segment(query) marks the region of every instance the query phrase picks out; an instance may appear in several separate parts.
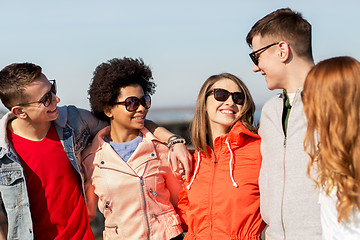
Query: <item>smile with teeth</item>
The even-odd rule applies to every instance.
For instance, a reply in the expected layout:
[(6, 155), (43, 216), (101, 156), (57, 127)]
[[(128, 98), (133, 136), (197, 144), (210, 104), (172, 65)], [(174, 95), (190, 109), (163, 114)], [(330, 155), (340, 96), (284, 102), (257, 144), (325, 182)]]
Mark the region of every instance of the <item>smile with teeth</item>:
[(220, 110), (221, 113), (230, 114), (234, 114), (234, 111), (230, 110)]

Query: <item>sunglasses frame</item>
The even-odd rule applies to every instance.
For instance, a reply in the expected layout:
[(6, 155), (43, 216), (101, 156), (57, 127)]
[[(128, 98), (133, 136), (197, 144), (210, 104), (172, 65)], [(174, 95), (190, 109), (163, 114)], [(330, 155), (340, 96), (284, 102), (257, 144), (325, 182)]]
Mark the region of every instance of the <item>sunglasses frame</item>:
[(277, 42), (270, 44), (253, 52), (252, 51), (249, 55), (251, 59), (256, 66), (258, 66), (259, 62), (258, 63), (259, 56), (256, 56), (256, 54), (267, 49), (280, 43), (281, 42)]
[[(124, 105), (126, 110), (130, 112), (134, 112), (139, 108), (140, 104), (146, 109), (149, 109), (151, 106), (151, 96), (147, 94), (139, 98), (134, 96), (127, 97), (124, 101), (120, 102), (115, 102), (111, 105)], [(133, 109), (129, 109), (130, 104), (133, 104), (127, 102), (132, 100), (130, 99), (134, 99), (133, 101), (137, 102), (136, 107)], [(149, 106), (146, 105), (147, 100), (144, 98), (148, 97), (149, 99)], [(129, 99), (131, 100), (128, 100)]]
[[(37, 101), (26, 103), (17, 104), (16, 106), (24, 106), (35, 103), (41, 103), (45, 106), (43, 107), (47, 107), (51, 105), (53, 98), (53, 94), (55, 94), (56, 96), (57, 91), (56, 80), (49, 80), (50, 83), (51, 81), (51, 89), (38, 101)], [(47, 102), (49, 103), (46, 103)]]
[[(220, 88), (216, 88), (210, 91), (206, 94), (206, 98), (211, 95), (214, 95), (215, 100), (222, 102), (224, 102), (231, 96), (234, 103), (238, 105), (243, 105), (245, 102), (245, 96), (244, 92), (229, 92), (228, 90)], [(220, 100), (216, 93), (217, 91), (221, 91), (225, 93), (226, 94), (226, 98), (224, 100)], [(242, 103), (237, 103), (236, 99), (234, 99), (234, 94), (235, 94), (238, 93), (242, 95), (241, 102)]]

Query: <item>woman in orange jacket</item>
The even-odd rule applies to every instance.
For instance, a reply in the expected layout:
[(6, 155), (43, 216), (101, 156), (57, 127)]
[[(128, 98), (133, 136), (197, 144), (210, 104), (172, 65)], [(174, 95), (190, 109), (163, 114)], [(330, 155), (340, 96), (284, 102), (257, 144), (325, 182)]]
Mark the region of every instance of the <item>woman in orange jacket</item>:
[(179, 193), (178, 211), (183, 222), (187, 225), (188, 229), (185, 239), (247, 239), (258, 240), (265, 225), (260, 214), (260, 201), (258, 183), (258, 177), (261, 164), (260, 143), (260, 138), (257, 134), (257, 128), (253, 127), (255, 106), (249, 91), (243, 82), (232, 74), (224, 73), (219, 75), (214, 75), (207, 79), (200, 90), (196, 104), (195, 114), (191, 129), (192, 143), (195, 149), (195, 169), (191, 180), (185, 184), (183, 190)]

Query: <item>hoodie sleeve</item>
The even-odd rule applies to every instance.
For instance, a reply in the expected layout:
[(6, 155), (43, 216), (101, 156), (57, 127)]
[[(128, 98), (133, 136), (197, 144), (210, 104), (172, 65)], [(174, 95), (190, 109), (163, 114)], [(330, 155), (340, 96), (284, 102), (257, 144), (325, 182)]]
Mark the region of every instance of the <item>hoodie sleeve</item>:
[(182, 228), (185, 230), (183, 231), (187, 231), (187, 227), (188, 223), (187, 218), (187, 214), (189, 206), (189, 202), (186, 185), (184, 183), (182, 190), (179, 194), (179, 199), (176, 208), (176, 210), (181, 219), (182, 223)]

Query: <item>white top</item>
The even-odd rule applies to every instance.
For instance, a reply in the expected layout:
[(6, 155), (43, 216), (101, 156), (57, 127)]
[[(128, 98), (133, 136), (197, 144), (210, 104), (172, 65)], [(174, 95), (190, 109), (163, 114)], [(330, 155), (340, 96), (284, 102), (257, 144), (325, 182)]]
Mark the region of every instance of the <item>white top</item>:
[(329, 197), (324, 191), (320, 191), (319, 200), (321, 211), (320, 209), (321, 214), (322, 236), (323, 240), (360, 240), (360, 215), (359, 210), (354, 211), (351, 215), (346, 221), (345, 223), (339, 223), (337, 220), (338, 214), (336, 208), (336, 203), (337, 199), (336, 194), (336, 188), (334, 188)]
[(296, 93), (288, 93), (287, 95), (288, 95), (290, 107), (291, 105), (292, 107), (293, 103), (295, 96)]

